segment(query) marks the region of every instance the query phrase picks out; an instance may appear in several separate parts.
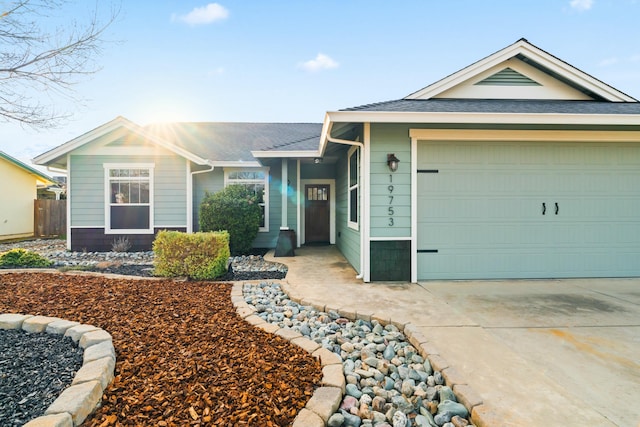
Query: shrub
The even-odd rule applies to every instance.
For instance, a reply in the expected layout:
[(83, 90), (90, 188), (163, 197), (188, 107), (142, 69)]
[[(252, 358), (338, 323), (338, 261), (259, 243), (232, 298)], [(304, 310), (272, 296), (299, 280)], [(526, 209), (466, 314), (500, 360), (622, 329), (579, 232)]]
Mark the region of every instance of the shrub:
[(262, 211), (259, 204), (258, 198), (253, 191), (241, 185), (231, 185), (216, 193), (212, 194), (207, 193), (200, 207), (200, 230), (207, 231), (227, 230), (229, 234), (229, 243), (231, 254), (236, 255), (247, 254), (251, 249), (258, 232), (262, 215)]
[(0, 267), (50, 267), (53, 263), (53, 262), (32, 251), (28, 251), (22, 248), (16, 248), (0, 254)]
[(227, 232), (202, 232), (190, 234), (176, 231), (169, 231), (163, 230), (158, 233), (153, 243), (153, 250), (155, 254), (155, 264), (154, 275), (165, 277), (186, 277), (197, 280), (211, 280), (226, 274), (229, 255), (229, 236)]

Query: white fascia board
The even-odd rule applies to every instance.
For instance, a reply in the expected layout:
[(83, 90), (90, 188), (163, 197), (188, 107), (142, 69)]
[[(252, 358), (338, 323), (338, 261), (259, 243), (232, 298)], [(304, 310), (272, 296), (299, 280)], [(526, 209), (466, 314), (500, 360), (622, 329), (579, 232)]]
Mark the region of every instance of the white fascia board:
[(640, 115), (596, 114), (568, 114), (546, 113), (471, 113), (449, 112), (382, 112), (360, 111), (339, 111), (330, 113), (334, 122), (361, 122), (384, 123), (449, 123), (471, 124), (475, 123), (490, 124), (553, 124), (564, 125), (568, 124), (583, 125), (638, 125), (640, 121)]
[(322, 157), (326, 148), (328, 141), (328, 137), (330, 137), (332, 122), (331, 116), (329, 112), (326, 112), (324, 117), (322, 129), (320, 139), (320, 143), (318, 151), (319, 156)]
[(101, 126), (51, 150), (33, 159), (34, 164), (45, 164), (65, 155), (82, 146), (100, 137), (121, 127), (138, 134), (158, 145), (195, 163), (202, 165), (208, 164), (207, 160), (172, 144), (148, 132), (138, 125), (123, 117), (121, 116)]
[(32, 159), (35, 164), (43, 165), (63, 156), (81, 146), (95, 139), (100, 136), (108, 133), (122, 126), (127, 127), (130, 122), (123, 117), (119, 116), (113, 120), (102, 125), (86, 133), (67, 142), (44, 153)]
[(236, 168), (251, 167), (264, 167), (257, 161), (209, 161), (207, 164), (214, 167), (232, 167)]
[(447, 90), (515, 56), (521, 54), (527, 57), (571, 81), (586, 88), (612, 102), (637, 102), (637, 100), (596, 79), (563, 61), (523, 40), (519, 41), (444, 78), (424, 88), (405, 97), (404, 99), (430, 99)]
[(251, 151), (252, 155), (257, 158), (309, 158), (320, 157), (319, 152), (317, 151), (297, 150), (299, 151)]
[(525, 44), (520, 47), (519, 52), (535, 61), (552, 71), (601, 96), (611, 102), (638, 102), (635, 98), (631, 97), (582, 71), (557, 58), (552, 55), (529, 44)]

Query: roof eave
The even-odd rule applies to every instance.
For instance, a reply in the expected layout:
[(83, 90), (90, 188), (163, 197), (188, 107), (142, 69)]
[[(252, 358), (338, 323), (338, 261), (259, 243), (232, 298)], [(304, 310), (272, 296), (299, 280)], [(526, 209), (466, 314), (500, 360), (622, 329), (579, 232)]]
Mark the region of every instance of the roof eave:
[(17, 167), (23, 170), (27, 173), (34, 176), (38, 181), (43, 182), (44, 185), (49, 184), (55, 184), (52, 178), (37, 170), (17, 159), (1, 151), (0, 152), (0, 157), (4, 159), (12, 164)]
[(251, 151), (252, 155), (257, 158), (311, 158), (320, 156), (318, 150), (293, 150), (291, 151)]
[(364, 123), (368, 122), (387, 123), (444, 123), (513, 124), (564, 124), (587, 125), (638, 125), (640, 121), (640, 115), (626, 114), (569, 114), (547, 113), (487, 113), (465, 112), (396, 112), (374, 111), (337, 111), (326, 113), (332, 122), (345, 122)]
[(257, 161), (210, 161), (206, 164), (216, 167), (259, 167), (262, 165)]

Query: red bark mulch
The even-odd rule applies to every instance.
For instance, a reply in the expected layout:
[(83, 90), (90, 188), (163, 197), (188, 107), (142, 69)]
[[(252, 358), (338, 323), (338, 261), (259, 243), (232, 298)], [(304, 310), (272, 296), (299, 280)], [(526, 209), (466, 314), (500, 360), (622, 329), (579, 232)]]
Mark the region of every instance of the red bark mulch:
[(320, 383), (322, 375), (320, 363), (306, 352), (283, 339), (251, 326), (238, 317), (230, 300), (230, 283), (154, 281), (127, 279), (110, 279), (92, 276), (34, 273), (0, 274), (0, 311), (58, 317), (100, 327), (112, 334), (117, 357), (115, 379), (103, 394), (103, 405), (82, 425), (91, 426), (289, 426)]

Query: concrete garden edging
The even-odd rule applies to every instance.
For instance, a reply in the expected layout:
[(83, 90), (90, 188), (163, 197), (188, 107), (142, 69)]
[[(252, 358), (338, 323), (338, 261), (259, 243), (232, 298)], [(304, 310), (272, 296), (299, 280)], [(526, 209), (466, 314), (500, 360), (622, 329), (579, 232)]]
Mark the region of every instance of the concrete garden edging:
[(54, 317), (39, 316), (11, 313), (2, 313), (0, 317), (0, 329), (18, 329), (31, 333), (48, 333), (69, 337), (84, 350), (83, 359), (83, 365), (76, 373), (71, 385), (65, 389), (47, 409), (44, 415), (27, 422), (23, 427), (73, 427), (81, 425), (88, 415), (92, 413), (100, 403), (104, 391), (114, 377), (116, 357), (111, 335), (102, 329), (97, 327)]

